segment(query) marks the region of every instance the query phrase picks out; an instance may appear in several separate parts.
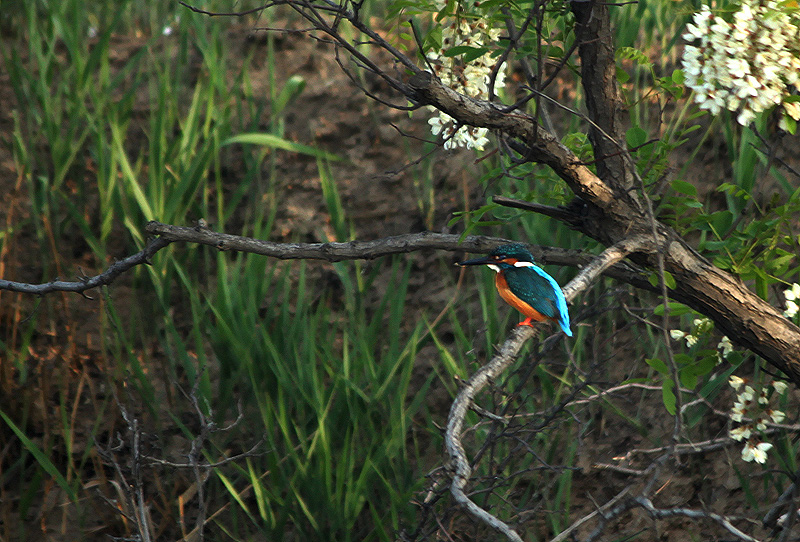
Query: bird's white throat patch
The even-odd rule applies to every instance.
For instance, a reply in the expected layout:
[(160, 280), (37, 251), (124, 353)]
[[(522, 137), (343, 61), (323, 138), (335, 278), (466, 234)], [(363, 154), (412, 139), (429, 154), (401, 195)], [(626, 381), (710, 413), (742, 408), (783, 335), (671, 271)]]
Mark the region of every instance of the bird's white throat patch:
[(487, 264), (487, 266), (491, 269), (496, 272), (500, 272), (500, 267), (496, 265), (492, 264)]

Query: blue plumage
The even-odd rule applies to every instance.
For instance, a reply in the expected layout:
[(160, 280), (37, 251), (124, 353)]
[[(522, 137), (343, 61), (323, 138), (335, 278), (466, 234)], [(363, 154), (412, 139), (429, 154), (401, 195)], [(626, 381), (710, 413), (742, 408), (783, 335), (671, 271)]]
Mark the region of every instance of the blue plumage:
[(533, 263), (533, 257), (524, 245), (515, 243), (502, 245), (493, 250), (487, 257), (462, 262), (458, 265), (486, 265), (497, 272), (496, 285), (502, 298), (527, 317), (525, 323), (530, 324), (530, 320), (551, 320), (557, 322), (566, 335), (572, 336), (567, 305), (562, 291), (555, 279)]

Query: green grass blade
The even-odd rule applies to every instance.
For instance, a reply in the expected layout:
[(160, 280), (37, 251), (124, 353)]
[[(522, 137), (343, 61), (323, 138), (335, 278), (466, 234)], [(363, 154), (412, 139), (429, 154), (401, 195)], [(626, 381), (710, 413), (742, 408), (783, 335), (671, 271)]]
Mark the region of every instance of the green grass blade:
[(1, 409), (0, 415), (8, 426), (15, 434), (25, 448), (31, 453), (42, 468), (53, 477), (58, 485), (68, 496), (72, 502), (77, 502), (77, 495), (66, 479), (58, 469), (39, 447), (30, 439), (24, 433)]
[(245, 144), (251, 144), (303, 154), (326, 160), (335, 161), (343, 161), (344, 159), (335, 154), (318, 149), (314, 147), (290, 141), (272, 134), (264, 133), (246, 133), (233, 136), (226, 139), (221, 143), (224, 146), (238, 143)]

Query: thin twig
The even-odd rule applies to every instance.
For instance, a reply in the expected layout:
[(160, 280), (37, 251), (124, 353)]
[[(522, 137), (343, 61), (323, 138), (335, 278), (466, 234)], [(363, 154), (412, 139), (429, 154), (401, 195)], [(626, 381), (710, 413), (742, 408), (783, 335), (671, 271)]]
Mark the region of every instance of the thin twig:
[(748, 535), (737, 528), (732, 524), (730, 519), (719, 514), (698, 510), (682, 508), (659, 509), (654, 506), (651, 500), (644, 497), (637, 497), (632, 500), (655, 519), (662, 519), (671, 517), (680, 516), (696, 519), (709, 519), (716, 522), (733, 535), (746, 542), (758, 542), (758, 540)]
[(138, 265), (149, 264), (154, 254), (169, 245), (170, 241), (165, 238), (159, 238), (149, 241), (143, 250), (122, 260), (116, 262), (103, 272), (93, 277), (83, 277), (77, 281), (63, 281), (58, 279), (42, 284), (30, 284), (0, 279), (0, 290), (6, 290), (37, 295), (42, 295), (57, 291), (82, 293), (87, 290), (110, 284), (123, 273)]

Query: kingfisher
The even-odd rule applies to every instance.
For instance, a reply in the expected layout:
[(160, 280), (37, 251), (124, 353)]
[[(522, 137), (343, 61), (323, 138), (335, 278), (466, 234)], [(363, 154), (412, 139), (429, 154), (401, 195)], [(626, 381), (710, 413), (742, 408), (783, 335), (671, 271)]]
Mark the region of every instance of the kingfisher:
[(572, 336), (566, 300), (558, 283), (542, 269), (535, 265), (533, 256), (523, 244), (514, 243), (498, 246), (485, 257), (458, 262), (457, 266), (485, 265), (496, 272), (495, 285), (500, 295), (506, 302), (519, 311), (527, 318), (518, 324), (532, 326), (533, 321), (539, 322), (548, 320), (557, 322), (567, 336)]

